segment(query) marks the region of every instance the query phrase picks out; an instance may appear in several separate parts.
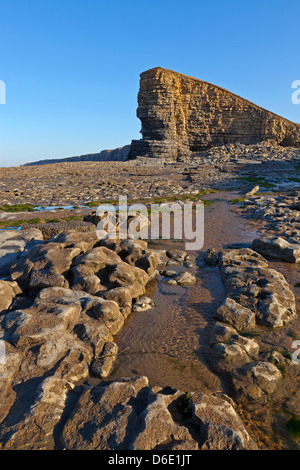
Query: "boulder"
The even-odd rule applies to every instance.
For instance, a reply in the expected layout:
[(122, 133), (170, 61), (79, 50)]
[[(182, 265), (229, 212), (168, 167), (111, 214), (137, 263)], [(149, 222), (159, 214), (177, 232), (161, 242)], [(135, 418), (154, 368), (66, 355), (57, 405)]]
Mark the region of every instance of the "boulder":
[(44, 243), (42, 234), (40, 230), (30, 228), (32, 229), (20, 232), (15, 230), (6, 230), (0, 231), (0, 276), (9, 276), (10, 267), (23, 255), (27, 254), (31, 249), (40, 244)]
[(69, 247), (67, 243), (48, 243), (32, 249), (27, 256), (19, 260), (11, 267), (10, 271), (12, 280), (16, 280), (23, 290), (28, 290), (35, 295), (41, 290), (48, 287), (70, 287), (65, 275), (71, 267), (72, 260), (81, 253), (80, 248), (73, 246)]
[(264, 362), (260, 361), (249, 369), (247, 374), (251, 374), (253, 380), (265, 393), (269, 394), (273, 393), (276, 387), (278, 382), (282, 377), (280, 372), (275, 365), (269, 362)]
[(237, 342), (232, 340), (231, 342), (227, 343), (217, 343), (213, 345), (212, 353), (214, 358), (218, 360), (218, 365), (218, 369), (222, 368), (223, 365), (219, 361), (223, 361), (227, 364), (233, 364), (246, 363), (251, 361), (248, 355), (242, 345)]
[(200, 424), (200, 430), (203, 441), (201, 448), (203, 450), (255, 450), (256, 446), (246, 430), (240, 418), (232, 405), (232, 401), (223, 395), (217, 396), (201, 393), (194, 393), (191, 398), (193, 406), (193, 421)]
[(148, 381), (146, 377), (141, 377), (137, 378), (125, 379), (93, 387), (87, 387), (81, 396), (74, 411), (63, 428), (62, 438), (64, 446), (67, 450), (86, 450), (90, 449), (97, 450), (123, 450), (132, 448), (132, 440), (135, 436), (138, 419), (138, 415), (134, 402), (140, 403), (139, 397), (144, 389), (148, 386)]
[(71, 306), (78, 304), (80, 305), (81, 311), (80, 317), (78, 323), (86, 323), (93, 320), (95, 328), (98, 328), (99, 323), (103, 323), (112, 334), (116, 334), (120, 330), (124, 323), (124, 319), (116, 302), (112, 300), (107, 300), (100, 297), (93, 296), (83, 291), (75, 291), (70, 289), (56, 288), (49, 288), (40, 292), (35, 302), (38, 305), (45, 303), (49, 306), (52, 304), (56, 305)]
[(252, 246), (254, 250), (264, 255), (268, 256), (272, 258), (279, 259), (291, 263), (296, 263), (300, 262), (300, 244), (291, 243), (284, 239), (279, 237), (275, 237), (270, 239), (267, 238), (257, 239), (254, 240)]
[[(267, 261), (261, 255), (250, 249), (241, 249), (237, 250), (229, 250), (220, 254), (220, 268), (225, 285), (227, 289), (227, 296), (241, 306), (249, 310), (254, 313), (257, 323), (275, 328), (281, 327), (295, 319), (296, 315), (296, 310), (295, 297), (288, 284), (284, 276), (276, 270), (269, 268)], [(228, 315), (229, 309), (226, 307), (220, 317), (222, 320)], [(231, 311), (230, 317), (233, 318)], [(243, 314), (247, 314), (247, 310)]]
[(50, 303), (36, 299), (32, 306), (26, 309), (9, 312), (5, 317), (4, 324), (6, 333), (13, 345), (20, 347), (41, 342), (56, 342), (66, 331), (76, 324), (79, 319), (81, 311), (81, 307), (79, 302), (67, 305)]
[(77, 289), (84, 290), (91, 294), (98, 294), (111, 289), (125, 287), (129, 289), (132, 298), (136, 298), (144, 293), (145, 289), (144, 287), (149, 280), (149, 276), (143, 269), (130, 265), (122, 260), (115, 252), (105, 247), (98, 247), (91, 250), (80, 256), (75, 260), (73, 268), (71, 270), (71, 285), (73, 289)]
[(2, 448), (6, 450), (45, 450), (50, 447), (53, 447), (53, 430), (61, 418), (65, 405), (67, 393), (69, 389), (67, 383), (55, 377), (48, 377), (41, 382), (35, 391), (31, 405), (20, 420), (10, 425), (8, 423), (3, 425), (1, 433)]
[(22, 292), (17, 283), (16, 282), (4, 281), (0, 280), (0, 315), (6, 313), (9, 308), (12, 304), (17, 295), (21, 294)]
[(205, 255), (205, 262), (209, 265), (214, 266), (218, 264), (219, 258), (218, 254), (217, 254), (213, 248), (209, 248), (211, 249), (208, 249)]
[(268, 395), (274, 394), (279, 382), (282, 378), (282, 374), (275, 365), (269, 362), (260, 361), (253, 364), (247, 364), (239, 369), (237, 371), (233, 378), (233, 386), (237, 396), (243, 396), (263, 403), (266, 402)]
[(138, 312), (143, 312), (148, 310), (152, 308), (154, 304), (151, 298), (144, 296), (143, 296), (136, 301), (133, 306), (133, 311)]
[(102, 297), (107, 300), (111, 300), (117, 303), (124, 318), (127, 318), (130, 313), (131, 313), (132, 305), (132, 298), (131, 291), (129, 287), (117, 287), (100, 293)]
[(211, 340), (212, 350), (212, 360), (215, 367), (219, 370), (230, 370), (229, 365), (236, 365), (250, 362), (255, 358), (256, 358), (259, 352), (259, 345), (255, 340), (239, 335), (236, 329), (229, 325), (217, 322), (214, 328)]
[(140, 240), (123, 240), (120, 244), (118, 253), (124, 261), (131, 265), (132, 265), (144, 270), (149, 276), (151, 278), (154, 274), (157, 266), (159, 262), (159, 258), (155, 252), (147, 248), (147, 242)]
[(229, 297), (227, 297), (224, 303), (218, 309), (215, 314), (216, 319), (230, 324), (239, 331), (244, 331), (255, 328), (255, 313), (239, 304)]
[(91, 368), (93, 374), (99, 378), (104, 379), (108, 377), (112, 370), (118, 351), (118, 346), (113, 342), (106, 342), (101, 352), (97, 358), (93, 362)]
[(182, 250), (176, 249), (168, 249), (166, 253), (169, 259), (173, 261), (177, 264), (178, 263), (183, 263), (188, 255), (187, 256), (187, 252)]
[(179, 285), (186, 286), (194, 284), (196, 281), (196, 277), (192, 274), (186, 271), (187, 272), (180, 273), (174, 277), (174, 278)]
[(12, 345), (8, 342), (1, 338), (0, 343), (1, 356), (0, 365), (0, 398), (1, 396), (0, 405), (0, 422), (2, 423), (6, 416), (9, 414), (11, 406), (12, 406), (16, 398), (17, 393), (13, 386), (13, 381), (19, 370), (24, 357), (24, 352), (19, 350)]

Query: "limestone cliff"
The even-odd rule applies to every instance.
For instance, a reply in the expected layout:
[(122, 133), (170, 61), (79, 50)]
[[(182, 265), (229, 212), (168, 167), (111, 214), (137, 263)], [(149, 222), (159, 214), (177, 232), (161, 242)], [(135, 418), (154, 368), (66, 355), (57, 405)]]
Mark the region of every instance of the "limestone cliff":
[(35, 162), (31, 162), (24, 165), (25, 166), (39, 165), (55, 163), (73, 162), (96, 161), (126, 161), (127, 159), (130, 148), (130, 145), (125, 145), (127, 146), (117, 148), (112, 150), (103, 150), (99, 153), (82, 155), (80, 156), (56, 159), (50, 159), (40, 160)]
[(132, 141), (129, 158), (134, 158), (138, 156), (163, 157), (169, 160), (183, 159), (190, 154), (211, 146), (239, 142), (245, 144), (251, 144), (267, 140), (272, 140), (283, 146), (291, 146), (300, 147), (300, 125), (287, 120), (256, 105), (224, 89), (206, 82), (158, 67), (149, 70), (141, 74), (137, 114), (142, 124), (141, 132), (144, 139)]

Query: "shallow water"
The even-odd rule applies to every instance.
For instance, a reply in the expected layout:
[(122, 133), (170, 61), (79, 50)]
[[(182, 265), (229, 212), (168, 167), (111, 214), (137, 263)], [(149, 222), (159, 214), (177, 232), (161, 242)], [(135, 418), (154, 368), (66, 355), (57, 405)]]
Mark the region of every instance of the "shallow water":
[[(196, 283), (190, 287), (172, 286), (164, 284), (161, 276), (150, 284), (147, 294), (152, 297), (155, 304), (154, 308), (142, 313), (131, 314), (116, 339), (119, 347), (119, 352), (114, 372), (110, 379), (138, 374), (147, 375), (151, 385), (173, 386), (182, 390), (226, 391), (226, 385), (210, 368), (208, 361), (208, 349), (210, 329), (214, 324), (213, 313), (225, 299), (225, 290), (218, 268), (208, 266), (203, 263), (204, 254), (208, 248), (213, 248), (217, 251), (232, 243), (251, 244), (257, 232), (249, 227), (249, 222), (232, 212), (233, 205), (228, 202), (237, 195), (230, 193), (221, 193), (205, 197), (214, 201), (205, 208), (205, 240), (202, 250), (188, 252), (195, 263), (195, 269), (188, 268), (197, 278)], [(159, 241), (154, 248), (161, 249), (176, 248), (185, 249), (184, 243), (176, 241)]]
[(1, 228), (0, 231), (14, 230), (19, 231), (21, 230), (22, 226), (14, 227), (13, 226), (11, 227)]
[[(214, 311), (222, 304), (226, 294), (218, 267), (210, 267), (203, 262), (204, 255), (208, 248), (213, 248), (217, 251), (227, 247), (251, 246), (253, 239), (259, 236), (258, 232), (262, 225), (260, 221), (253, 221), (243, 218), (232, 210), (236, 207), (229, 202), (239, 195), (226, 192), (205, 196), (213, 201), (211, 205), (205, 208), (205, 240), (203, 248), (198, 252), (188, 252), (195, 263), (195, 269), (188, 268), (198, 278), (195, 284), (189, 287), (171, 286), (163, 284), (161, 275), (157, 280), (150, 283), (147, 294), (154, 299), (155, 307), (143, 313), (134, 313), (130, 315), (120, 333), (115, 339), (119, 347), (119, 353), (111, 379), (135, 375), (146, 375), (149, 379), (150, 385), (172, 386), (184, 391), (221, 391), (230, 394), (228, 382), (214, 372), (209, 365), (209, 336), (215, 321), (213, 317)], [(260, 449), (298, 449), (299, 442), (295, 442), (287, 431), (286, 424), (290, 416), (283, 412), (282, 402), (278, 402), (275, 409), (271, 405), (265, 406), (255, 402), (244, 401), (237, 406), (237, 410)], [(298, 310), (298, 319), (286, 327), (275, 331), (265, 328), (261, 329), (258, 341), (262, 350), (271, 348), (293, 352), (292, 343), (296, 337), (300, 339), (300, 315)], [(298, 265), (276, 261), (269, 259), (269, 266), (283, 273), (295, 295), (299, 306), (300, 289), (294, 286), (300, 280)], [(185, 249), (184, 243), (165, 241), (160, 240), (154, 248), (161, 249), (176, 248)]]
[(34, 208), (34, 212), (48, 212), (60, 210), (74, 210), (75, 208), (82, 209), (90, 209), (90, 207), (89, 206), (81, 205), (73, 206), (75, 205), (69, 205), (65, 206), (61, 205), (62, 206), (35, 206)]

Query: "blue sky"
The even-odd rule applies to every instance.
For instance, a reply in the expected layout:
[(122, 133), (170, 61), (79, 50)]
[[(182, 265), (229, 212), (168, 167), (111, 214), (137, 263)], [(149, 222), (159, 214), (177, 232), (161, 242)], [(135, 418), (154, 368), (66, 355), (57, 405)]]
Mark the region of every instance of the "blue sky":
[(12, 166), (39, 159), (67, 157), (122, 146), (139, 137), (140, 123), (136, 117), (137, 97), (140, 72), (156, 66), (161, 66), (217, 84), (293, 121), (300, 122), (300, 107), (291, 103), (292, 81), (300, 79), (300, 0), (227, 0), (185, 0), (154, 0), (147, 2), (132, 0), (1, 0), (0, 7), (1, 24), (0, 29), (0, 79), (6, 83), (6, 105), (0, 105), (0, 166)]

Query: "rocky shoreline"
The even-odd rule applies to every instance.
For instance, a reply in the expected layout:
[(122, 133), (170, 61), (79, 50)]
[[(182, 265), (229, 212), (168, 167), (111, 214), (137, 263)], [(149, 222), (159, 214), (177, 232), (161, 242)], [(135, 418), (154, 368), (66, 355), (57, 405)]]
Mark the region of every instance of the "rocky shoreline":
[[(158, 446), (175, 449), (225, 448), (232, 449), (248, 449), (256, 447), (233, 408), (233, 402), (227, 397), (194, 393), (187, 395), (175, 389), (150, 388), (146, 377), (125, 379), (106, 384), (102, 382), (95, 386), (83, 385), (90, 373), (104, 380), (109, 374), (118, 351), (112, 337), (119, 331), (132, 308), (132, 300), (142, 297), (147, 283), (155, 273), (159, 260), (155, 251), (148, 249), (146, 242), (128, 240), (118, 243), (107, 241), (104, 246), (97, 239), (95, 232), (64, 232), (47, 242), (43, 241), (42, 233), (36, 230), (23, 230), (27, 240), (22, 254), (9, 269), (10, 280), (1, 280), (2, 304), (1, 338), (6, 350), (6, 365), (1, 367), (1, 440), (3, 449), (34, 449), (53, 448), (58, 438), (64, 448), (123, 449), (154, 449)], [(65, 414), (68, 403), (80, 390), (80, 397), (75, 410), (70, 415), (59, 437), (54, 434)], [(14, 234), (7, 232), (6, 241), (13, 240)], [(178, 252), (169, 254), (173, 259), (179, 256)], [(196, 428), (198, 437), (193, 434)]]
[(231, 144), (211, 148), (198, 153), (185, 162), (168, 163), (161, 159), (144, 158), (123, 162), (96, 162), (58, 163), (25, 167), (0, 168), (0, 196), (1, 206), (21, 204), (32, 204), (38, 207), (55, 206), (62, 208), (73, 205), (79, 211), (81, 205), (88, 207), (95, 201), (114, 200), (120, 195), (128, 194), (130, 199), (134, 200), (143, 198), (174, 197), (179, 198), (187, 193), (192, 195), (205, 190), (237, 189), (253, 187), (257, 179), (262, 189), (269, 190), (278, 187), (293, 187), (298, 184), (300, 150), (292, 147), (285, 148), (268, 142), (253, 145)]
[[(278, 348), (278, 338), (298, 339), (299, 333), (295, 289), (272, 261), (296, 267), (300, 256), (299, 217), (299, 193), (296, 178), (298, 150), (259, 146), (227, 146), (208, 151), (199, 156), (198, 166), (193, 162), (175, 165), (132, 162), (60, 164), (50, 165), (58, 178), (52, 186), (47, 181), (48, 166), (1, 169), (2, 222), (20, 221), (20, 230), (0, 230), (0, 307), (1, 343), (5, 345), (6, 364), (0, 364), (1, 386), (0, 414), (1, 420), (0, 442), (3, 449), (164, 449), (168, 450), (290, 448), (298, 448), (299, 440), (296, 434), (285, 434), (281, 442), (261, 443), (262, 432), (254, 432), (255, 412), (248, 419), (253, 404), (265, 409), (269, 416), (277, 409), (285, 410), (284, 424), (299, 418), (300, 375), (285, 347)], [(206, 271), (201, 266), (220, 272), (227, 296), (214, 312), (210, 325), (207, 361), (216, 375), (226, 382), (226, 391), (210, 392), (152, 385), (144, 374), (110, 380), (118, 354), (118, 335), (131, 315), (141, 315), (154, 305), (146, 287), (154, 281), (173, 289), (193, 289), (198, 277), (205, 279)], [(166, 245), (159, 247), (142, 240), (98, 240), (92, 202), (114, 199), (123, 191), (133, 199), (151, 202), (158, 196), (165, 202), (182, 197), (195, 202), (211, 190), (239, 190), (241, 198), (231, 202), (232, 209), (261, 232), (249, 247), (225, 247), (219, 252), (212, 247), (203, 257), (197, 273), (190, 253)], [(54, 205), (53, 194), (60, 205), (90, 204), (84, 207), (55, 210), (43, 219), (33, 222), (32, 212), (14, 212), (14, 204)], [(86, 190), (88, 180), (100, 165), (107, 184), (99, 183), (99, 191)], [(71, 183), (74, 164), (79, 176), (74, 173), (74, 188), (68, 189), (68, 169)], [(25, 177), (35, 179), (36, 187), (30, 191)], [(268, 178), (262, 176), (262, 168), (269, 169)], [(63, 220), (75, 214), (80, 220)], [(250, 193), (256, 183), (261, 189)], [(109, 179), (114, 172), (115, 180)]]

